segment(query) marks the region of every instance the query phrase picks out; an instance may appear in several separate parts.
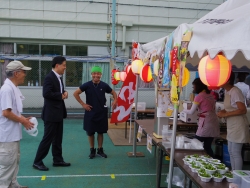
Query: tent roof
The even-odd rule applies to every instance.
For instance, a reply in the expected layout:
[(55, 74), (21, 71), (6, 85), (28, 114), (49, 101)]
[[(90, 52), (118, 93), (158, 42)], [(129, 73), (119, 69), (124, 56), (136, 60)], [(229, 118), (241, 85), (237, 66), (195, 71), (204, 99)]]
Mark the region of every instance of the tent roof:
[[(193, 30), (193, 35), (189, 44), (188, 49), (191, 56), (187, 59), (187, 63), (191, 63), (193, 66), (198, 65), (200, 59), (205, 55), (209, 54), (210, 58), (214, 58), (219, 52), (223, 52), (227, 59), (231, 60), (232, 64), (239, 68), (245, 66), (250, 67), (250, 8), (250, 0), (228, 0), (200, 19), (192, 24), (181, 24), (174, 32), (174, 44), (180, 44), (182, 36), (187, 30)], [(142, 45), (142, 49), (148, 51), (150, 48), (159, 49), (162, 45), (164, 39), (169, 38), (167, 37), (162, 38), (144, 45)]]

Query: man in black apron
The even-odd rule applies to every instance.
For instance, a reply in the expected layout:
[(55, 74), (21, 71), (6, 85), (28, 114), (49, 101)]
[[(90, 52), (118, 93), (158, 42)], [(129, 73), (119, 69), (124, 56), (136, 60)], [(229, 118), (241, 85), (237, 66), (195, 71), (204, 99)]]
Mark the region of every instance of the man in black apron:
[[(87, 82), (83, 84), (74, 92), (74, 96), (76, 99), (82, 106), (85, 110), (84, 121), (84, 129), (87, 133), (90, 145), (90, 153), (89, 158), (92, 159), (95, 157), (96, 151), (94, 147), (94, 135), (96, 131), (98, 134), (98, 138), (97, 136), (98, 144), (97, 155), (107, 159), (107, 155), (103, 151), (103, 133), (107, 133), (108, 127), (108, 109), (106, 105), (106, 100), (105, 93), (109, 93), (112, 94), (114, 99), (112, 103), (112, 109), (116, 108), (117, 99), (117, 95), (115, 91), (106, 83), (100, 80), (102, 75), (102, 69), (98, 66), (93, 66), (91, 72), (92, 80)], [(81, 100), (80, 95), (84, 91), (86, 95), (86, 104)]]

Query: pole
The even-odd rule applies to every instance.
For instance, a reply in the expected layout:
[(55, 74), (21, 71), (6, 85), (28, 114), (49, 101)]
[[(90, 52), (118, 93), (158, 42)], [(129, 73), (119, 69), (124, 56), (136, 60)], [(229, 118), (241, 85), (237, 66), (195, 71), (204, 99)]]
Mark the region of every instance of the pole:
[(172, 184), (173, 169), (174, 157), (175, 150), (176, 134), (177, 124), (178, 116), (178, 112), (179, 104), (174, 104), (174, 113), (173, 126), (173, 130), (171, 144), (170, 162), (169, 169), (169, 175), (168, 184), (168, 188), (171, 188)]
[(136, 125), (137, 111), (138, 95), (138, 86), (139, 76), (140, 75), (136, 74), (136, 86), (135, 101), (135, 107), (134, 122), (134, 131), (133, 146), (133, 154), (135, 157), (136, 153), (136, 143), (137, 139), (136, 132), (137, 132)]
[(110, 67), (112, 71), (114, 69), (115, 59), (116, 53), (115, 55), (115, 51), (116, 45), (115, 47), (116, 35), (116, 0), (112, 0), (112, 38), (111, 53), (111, 63)]
[[(110, 72), (114, 69), (115, 65), (114, 67), (115, 63), (115, 55), (116, 57), (115, 50), (116, 45), (115, 47), (116, 33), (116, 0), (112, 0), (112, 31), (111, 35), (112, 33), (112, 39), (111, 37), (112, 42), (111, 47), (111, 52), (110, 67)], [(112, 84), (112, 89), (115, 90), (115, 86), (113, 85)]]
[(129, 152), (126, 154), (130, 157), (144, 157), (144, 154), (141, 152), (136, 152), (136, 148), (137, 136), (137, 128), (136, 124), (137, 112), (138, 94), (138, 88), (139, 76), (140, 75), (136, 74), (136, 85), (135, 98), (134, 103), (135, 101), (135, 107), (134, 122), (134, 131), (133, 146), (133, 152)]

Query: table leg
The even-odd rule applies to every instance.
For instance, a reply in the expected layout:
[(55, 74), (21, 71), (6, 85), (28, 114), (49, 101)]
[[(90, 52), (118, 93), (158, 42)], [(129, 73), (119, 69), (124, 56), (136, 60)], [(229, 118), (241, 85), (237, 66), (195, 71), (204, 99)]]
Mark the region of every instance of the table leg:
[(162, 164), (163, 157), (163, 153), (162, 149), (156, 146), (158, 151), (157, 153), (158, 155), (156, 159), (157, 159), (157, 167), (156, 171), (157, 169), (156, 175), (156, 179), (157, 177), (156, 182), (156, 187), (159, 188), (160, 188), (161, 180)]
[(186, 184), (187, 176), (185, 174), (184, 181), (184, 188), (186, 188)]
[(192, 188), (192, 182), (189, 178), (189, 188)]
[(125, 138), (127, 138), (127, 120), (125, 123)]

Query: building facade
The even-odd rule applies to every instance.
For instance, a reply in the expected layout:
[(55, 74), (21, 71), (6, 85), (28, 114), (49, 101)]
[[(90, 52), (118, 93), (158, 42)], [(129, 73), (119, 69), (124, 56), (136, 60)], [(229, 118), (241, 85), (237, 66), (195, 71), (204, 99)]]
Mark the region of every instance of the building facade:
[[(0, 7), (0, 55), (2, 77), (1, 77), (1, 85), (5, 79), (4, 74), (6, 64), (16, 55), (14, 59), (20, 59), (24, 64), (33, 68), (27, 76), (26, 82), (21, 87), (22, 92), (30, 99), (25, 101), (23, 105), (27, 108), (38, 108), (42, 107), (43, 101), (41, 94), (44, 76), (52, 69), (50, 63), (53, 56), (58, 55), (63, 55), (67, 56), (67, 69), (63, 79), (70, 96), (66, 102), (67, 108), (76, 108), (80, 107), (73, 98), (72, 93), (80, 84), (90, 79), (89, 69), (94, 65), (101, 65), (104, 71), (103, 80), (110, 83), (110, 73), (111, 69), (110, 65), (112, 30), (112, 0), (18, 0), (1, 0)], [(115, 32), (116, 58), (115, 66), (123, 70), (124, 63), (131, 57), (131, 45), (132, 41), (137, 41), (143, 44), (168, 35), (181, 23), (192, 23), (206, 14), (225, 1), (223, 0), (122, 0), (117, 0), (116, 7), (116, 28)], [(154, 91), (146, 89), (148, 94), (142, 94), (142, 100), (147, 100), (146, 97), (154, 95)], [(151, 104), (149, 103), (147, 107), (154, 107), (154, 99)], [(144, 85), (144, 88), (151, 87), (150, 85)]]

